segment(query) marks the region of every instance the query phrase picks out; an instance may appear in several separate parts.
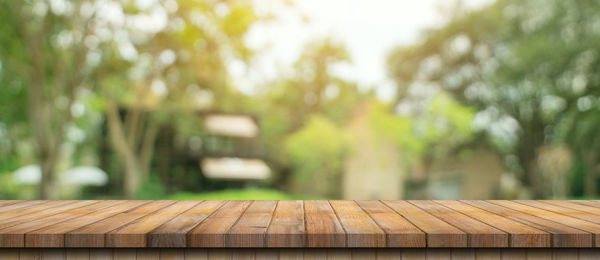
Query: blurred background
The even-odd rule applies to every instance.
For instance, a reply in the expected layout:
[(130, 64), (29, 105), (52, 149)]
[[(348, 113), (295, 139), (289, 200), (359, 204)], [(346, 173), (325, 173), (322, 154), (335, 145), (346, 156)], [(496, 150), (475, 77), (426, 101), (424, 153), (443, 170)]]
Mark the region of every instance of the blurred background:
[(593, 0), (566, 1), (556, 0), (439, 1), (345, 0), (253, 0), (0, 0), (0, 199), (458, 199), (523, 199), (598, 198), (600, 167), (600, 2)]

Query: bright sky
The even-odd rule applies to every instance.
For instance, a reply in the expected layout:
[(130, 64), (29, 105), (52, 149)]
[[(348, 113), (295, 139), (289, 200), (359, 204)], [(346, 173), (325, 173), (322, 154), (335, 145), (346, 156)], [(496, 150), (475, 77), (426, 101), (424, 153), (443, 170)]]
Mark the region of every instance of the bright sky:
[[(304, 44), (315, 39), (321, 39), (329, 36), (336, 40), (344, 43), (349, 51), (352, 59), (352, 64), (338, 68), (334, 71), (344, 78), (357, 81), (364, 88), (376, 87), (379, 97), (385, 101), (393, 96), (393, 83), (387, 78), (385, 65), (387, 56), (395, 46), (417, 42), (422, 29), (441, 25), (446, 20), (452, 0), (419, 0), (415, 1), (401, 0), (296, 0), (294, 8), (282, 7), (281, 0), (255, 0), (258, 4), (259, 11), (275, 13), (278, 18), (270, 22), (261, 22), (252, 28), (246, 40), (248, 45), (253, 48), (262, 50), (262, 54), (258, 57), (251, 72), (238, 63), (231, 66), (233, 72), (243, 78), (237, 85), (244, 93), (252, 93), (255, 86), (266, 80), (272, 79), (289, 69), (300, 53)], [(469, 8), (477, 8), (491, 2), (491, 0), (463, 0), (463, 4)], [(303, 21), (302, 16), (309, 18)]]

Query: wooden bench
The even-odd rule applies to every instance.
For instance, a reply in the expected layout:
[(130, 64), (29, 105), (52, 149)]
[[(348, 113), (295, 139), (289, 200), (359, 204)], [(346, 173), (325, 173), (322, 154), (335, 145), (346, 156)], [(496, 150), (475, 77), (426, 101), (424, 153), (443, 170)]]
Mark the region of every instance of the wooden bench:
[(600, 201), (408, 201), (396, 200), (374, 201), (143, 201), (122, 200), (104, 201), (34, 201), (0, 201), (0, 259), (423, 259), (600, 259)]

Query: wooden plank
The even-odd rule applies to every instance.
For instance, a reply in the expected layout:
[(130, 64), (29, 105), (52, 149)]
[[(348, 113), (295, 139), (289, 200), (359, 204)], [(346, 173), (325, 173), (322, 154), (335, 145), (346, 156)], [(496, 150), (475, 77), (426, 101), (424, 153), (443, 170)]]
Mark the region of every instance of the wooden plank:
[(304, 203), (307, 244), (308, 247), (346, 247), (346, 234), (336, 215), (336, 214), (328, 201), (318, 200), (313, 201), (305, 201)]
[(147, 234), (148, 244), (149, 247), (185, 247), (187, 244), (187, 233), (226, 203), (223, 201), (217, 201), (214, 200), (210, 201), (204, 201), (187, 211), (180, 214), (174, 218)]
[(66, 253), (65, 249), (61, 248), (60, 249), (54, 248), (48, 249), (48, 248), (42, 250), (43, 258), (45, 260), (51, 260), (55, 259), (58, 260), (62, 260), (66, 258)]
[[(161, 259), (161, 255), (162, 253), (160, 249), (148, 248), (150, 249), (140, 249), (136, 250), (136, 257), (137, 259), (150, 260), (159, 260)], [(115, 250), (119, 250), (121, 249), (117, 249)]]
[(89, 260), (90, 258), (90, 250), (88, 249), (69, 249), (67, 250), (66, 251), (66, 260)]
[(267, 231), (267, 247), (303, 247), (305, 243), (304, 207), (304, 202), (297, 200), (295, 201), (279, 201), (272, 218), (271, 223)]
[(30, 232), (25, 235), (25, 247), (64, 247), (64, 234), (79, 228), (96, 222), (142, 205), (148, 203), (147, 201), (117, 201), (102, 210), (98, 210), (89, 214), (81, 216), (71, 220), (65, 221), (39, 229)]
[(326, 260), (327, 258), (327, 249), (322, 249), (310, 248), (312, 249), (304, 250), (303, 256), (305, 260)]
[(345, 260), (352, 259), (351, 251), (347, 249), (328, 249), (327, 255), (327, 259), (330, 260)]
[(360, 206), (353, 201), (343, 200), (332, 200), (330, 203), (346, 232), (346, 242), (348, 247), (386, 247), (386, 235)]
[(460, 229), (468, 234), (468, 247), (508, 247), (508, 234), (489, 225), (483, 223), (466, 215), (462, 214), (433, 201), (418, 200), (420, 201), (412, 201), (410, 202), (438, 218)]
[(427, 258), (427, 254), (426, 253), (428, 249), (403, 249), (402, 252), (402, 260), (424, 260)]
[(469, 200), (463, 202), (479, 208), (508, 218), (547, 232), (552, 234), (552, 247), (588, 247), (592, 246), (592, 236), (590, 233), (577, 229), (549, 220), (498, 205), (492, 203), (488, 201), (473, 201)]
[(19, 259), (22, 260), (42, 260), (43, 256), (42, 251), (41, 249), (21, 249), (19, 253)]
[[(185, 259), (185, 255), (183, 250), (179, 249), (160, 249), (160, 260), (183, 260)], [(139, 250), (138, 251), (138, 258), (141, 259), (148, 259), (146, 258), (139, 258), (139, 251), (142, 250), (147, 250), (145, 249), (141, 249)]]
[(154, 201), (146, 204), (142, 207), (135, 208), (91, 224), (69, 232), (65, 234), (65, 247), (105, 247), (105, 234), (156, 211), (175, 203), (175, 201)]
[(20, 223), (16, 225), (1, 229), (0, 232), (0, 246), (13, 247), (23, 247), (25, 244), (25, 233), (42, 228), (57, 223), (84, 215), (106, 207), (113, 203), (110, 201), (81, 201), (60, 207), (59, 208), (63, 210), (58, 210), (52, 215), (37, 213), (43, 216), (43, 218)]
[(545, 200), (541, 202), (547, 203), (566, 208), (568, 208), (581, 211), (600, 216), (600, 207), (590, 206), (583, 204), (576, 203), (571, 201), (561, 200)]
[(44, 203), (34, 203), (33, 205), (28, 203), (19, 203), (16, 205), (11, 205), (2, 209), (12, 208), (14, 206), (20, 206), (24, 204), (30, 206), (23, 207), (19, 207), (9, 211), (4, 212), (0, 214), (0, 229), (8, 227), (40, 218), (56, 212), (62, 210), (61, 207), (65, 206), (69, 207), (69, 205), (78, 202), (76, 201), (48, 201)]
[(355, 201), (377, 224), (386, 234), (386, 247), (426, 247), (426, 234), (416, 227), (403, 217), (379, 201), (372, 201)]
[(458, 249), (452, 249), (451, 252), (451, 259), (471, 260), (475, 260), (475, 249), (469, 248), (462, 248)]
[[(20, 211), (18, 210), (28, 209), (37, 205), (46, 204), (44, 203), (49, 203), (52, 201), (32, 200), (30, 201), (20, 201), (16, 203), (10, 205), (6, 205), (2, 207), (0, 207), (0, 213), (11, 212)], [(2, 215), (0, 215), (0, 219), (4, 219), (7, 218)]]
[(280, 249), (279, 258), (279, 260), (303, 260), (304, 258), (304, 251), (300, 249)]
[(452, 260), (451, 249), (445, 248), (436, 248), (434, 249), (427, 249), (426, 254), (427, 260)]
[(208, 251), (208, 259), (211, 260), (231, 260), (233, 255), (233, 253), (231, 249), (212, 249)]
[[(101, 249), (93, 248), (95, 249), (90, 249), (90, 260), (112, 260), (113, 258), (113, 249), (107, 249), (103, 248)], [(68, 250), (70, 249), (65, 249)]]
[(225, 236), (226, 242), (226, 246), (231, 247), (262, 247), (266, 246), (266, 232), (268, 228), (275, 209), (278, 202), (271, 200), (265, 200), (263, 201), (254, 201), (247, 209), (239, 219), (236, 224), (232, 226)]
[(382, 201), (399, 214), (401, 215), (427, 234), (427, 247), (467, 247), (468, 243), (468, 237), (466, 233), (451, 225), (437, 218), (420, 208), (406, 201), (390, 200)]
[(513, 249), (509, 250), (501, 250), (501, 254), (502, 260), (520, 260), (527, 259), (527, 250), (525, 249)]
[(19, 258), (19, 249), (12, 249), (0, 248), (0, 259), (14, 260), (18, 260)]
[(236, 222), (251, 203), (251, 201), (230, 201), (212, 215), (191, 231), (188, 234), (187, 239), (190, 247), (226, 247), (225, 238), (225, 234)]
[(256, 251), (255, 255), (256, 259), (267, 260), (278, 260), (279, 258), (279, 250), (269, 249), (271, 248), (267, 249), (256, 249)]
[(0, 200), (0, 208), (10, 205), (14, 204), (19, 203), (25, 202), (27, 200)]
[(178, 215), (186, 211), (199, 204), (201, 202), (195, 201), (179, 201), (177, 202), (138, 219), (116, 229), (106, 234), (105, 241), (107, 247), (144, 247), (147, 245), (146, 234), (150, 232), (164, 223), (174, 218)]
[(600, 246), (600, 239), (597, 238), (600, 233), (600, 225), (590, 222), (575, 218), (545, 210), (539, 208), (533, 207), (512, 201), (499, 200), (497, 201), (491, 201), (492, 203), (523, 212), (528, 214), (537, 216), (541, 218), (564, 224), (574, 228), (582, 230), (593, 234), (596, 239), (594, 244), (595, 248)]
[(255, 249), (245, 249), (235, 248), (237, 249), (233, 249), (232, 258), (232, 260), (253, 260), (255, 259), (256, 251)]
[(570, 200), (568, 201), (574, 203), (588, 206), (593, 207), (600, 208), (600, 201), (596, 200)]
[[(575, 209), (568, 207), (557, 205), (553, 203), (543, 201), (525, 200), (520, 200), (516, 202), (530, 206), (554, 212), (558, 214), (565, 215), (576, 218), (584, 220), (598, 224), (600, 224), (600, 216), (595, 215), (588, 212), (583, 211)], [(584, 205), (580, 207), (585, 207)]]
[(208, 258), (208, 251), (205, 249), (191, 248), (193, 249), (186, 249), (184, 250), (185, 254), (185, 260), (207, 260)]
[(510, 238), (510, 247), (551, 247), (551, 235), (547, 232), (540, 230), (510, 219), (481, 209), (459, 201), (435, 201), (451, 209), (492, 226), (509, 234)]
[(596, 248), (592, 249), (578, 249), (579, 251), (579, 259), (582, 260), (595, 260), (600, 259), (600, 250), (599, 250)]
[(114, 252), (113, 259), (118, 260), (130, 260), (137, 259), (137, 254), (136, 249), (115, 249)]
[(478, 249), (475, 254), (476, 254), (476, 259), (479, 260), (499, 260), (502, 258), (501, 254), (501, 250), (495, 249)]

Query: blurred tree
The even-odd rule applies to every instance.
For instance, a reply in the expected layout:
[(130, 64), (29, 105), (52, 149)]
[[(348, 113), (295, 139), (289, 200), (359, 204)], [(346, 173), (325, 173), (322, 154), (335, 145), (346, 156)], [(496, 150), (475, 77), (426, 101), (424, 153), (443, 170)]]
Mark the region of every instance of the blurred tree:
[(2, 66), (0, 70), (2, 85), (13, 86), (3, 91), (9, 92), (15, 89), (23, 89), (6, 96), (14, 99), (15, 105), (6, 105), (6, 111), (11, 115), (3, 115), (3, 120), (23, 120), (19, 116), (23, 111), (27, 111), (27, 120), (30, 125), (30, 133), (35, 141), (37, 152), (37, 157), (42, 173), (40, 188), (40, 197), (44, 199), (54, 198), (55, 166), (59, 158), (60, 150), (63, 143), (67, 127), (72, 121), (72, 106), (79, 92), (88, 86), (87, 79), (90, 71), (86, 64), (86, 56), (89, 51), (84, 39), (94, 34), (88, 29), (95, 17), (94, 12), (90, 10), (89, 3), (81, 1), (0, 1), (0, 16), (3, 21), (0, 26), (0, 60)]
[(292, 178), (293, 184), (293, 191), (308, 194), (333, 198), (341, 196), (341, 181), (342, 163), (345, 147), (345, 140), (342, 130), (329, 120), (321, 116), (312, 116), (308, 121), (306, 125), (285, 139), (285, 150), (290, 156), (291, 163), (295, 170)]
[[(596, 152), (599, 148), (596, 135), (590, 134), (599, 129), (599, 125), (584, 114), (598, 113), (597, 95), (600, 78), (595, 72), (600, 64), (598, 55), (600, 19), (596, 12), (600, 8), (598, 1), (524, 1), (500, 0), (489, 7), (455, 16), (447, 25), (427, 32), (423, 40), (416, 45), (399, 47), (391, 55), (388, 62), (390, 75), (397, 81), (399, 90), (396, 104), (400, 107), (410, 102), (410, 97), (417, 93), (443, 91), (450, 93), (458, 100), (477, 109), (474, 126), (487, 132), (490, 140), (509, 155), (517, 158), (517, 163), (513, 169), (520, 173), (522, 183), (531, 188), (534, 197), (539, 198), (548, 195), (543, 180), (534, 168), (537, 148), (546, 143), (568, 142), (573, 150), (586, 158), (586, 176), (597, 176), (599, 156)], [(596, 195), (597, 180), (593, 177), (589, 180), (588, 195)]]
[[(157, 134), (160, 127), (169, 124), (179, 131), (189, 131), (179, 127), (189, 127), (189, 124), (178, 124), (187, 121), (195, 121), (198, 110), (231, 110), (235, 105), (236, 90), (230, 86), (228, 66), (232, 63), (243, 63), (252, 56), (252, 52), (243, 44), (243, 38), (252, 23), (259, 19), (250, 4), (243, 1), (172, 1), (156, 2), (154, 6), (124, 6), (122, 13), (133, 25), (124, 29), (120, 27), (101, 27), (96, 30), (109, 30), (116, 36), (122, 33), (124, 37), (115, 37), (104, 43), (101, 61), (94, 75), (105, 103), (106, 117), (112, 146), (123, 162), (124, 168), (124, 195), (129, 198), (135, 197), (142, 182), (148, 179)], [(158, 18), (155, 13), (165, 16), (162, 24), (149, 25), (142, 22)], [(142, 11), (147, 13), (144, 17)]]
[[(259, 90), (258, 99), (267, 101), (258, 104), (256, 110), (261, 116), (262, 139), (264, 140), (267, 160), (275, 171), (281, 173), (274, 181), (276, 185), (286, 186), (295, 180), (294, 174), (304, 174), (299, 172), (304, 170), (295, 168), (296, 164), (290, 164), (289, 154), (281, 153), (281, 145), (292, 134), (306, 127), (307, 119), (312, 115), (318, 115), (338, 127), (346, 123), (358, 105), (369, 97), (373, 93), (361, 93), (355, 83), (344, 80), (334, 73), (336, 67), (351, 62), (345, 46), (331, 39), (318, 39), (305, 45), (302, 53), (296, 62), (292, 71)], [(338, 174), (336, 173), (322, 173), (326, 174)]]

